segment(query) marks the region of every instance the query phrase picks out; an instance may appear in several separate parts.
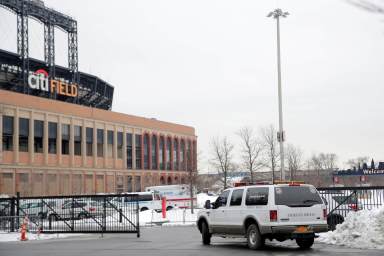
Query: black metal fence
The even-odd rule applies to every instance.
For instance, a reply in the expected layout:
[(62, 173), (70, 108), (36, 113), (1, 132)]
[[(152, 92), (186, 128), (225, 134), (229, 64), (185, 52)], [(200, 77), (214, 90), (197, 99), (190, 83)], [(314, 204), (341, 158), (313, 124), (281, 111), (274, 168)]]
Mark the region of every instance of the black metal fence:
[(27, 223), (27, 227), (31, 232), (53, 233), (137, 233), (138, 238), (140, 236), (139, 219), (139, 207), (137, 194), (118, 194), (114, 195), (92, 195), (70, 196), (36, 197), (24, 197), (0, 198), (0, 230), (12, 232), (17, 231), (23, 223)]
[(344, 220), (348, 213), (365, 209), (366, 210), (371, 210), (379, 208), (384, 205), (384, 186), (378, 186), (374, 187), (331, 187), (317, 188), (327, 206), (328, 216), (327, 218), (328, 224), (331, 230), (335, 229), (337, 224), (344, 222)]

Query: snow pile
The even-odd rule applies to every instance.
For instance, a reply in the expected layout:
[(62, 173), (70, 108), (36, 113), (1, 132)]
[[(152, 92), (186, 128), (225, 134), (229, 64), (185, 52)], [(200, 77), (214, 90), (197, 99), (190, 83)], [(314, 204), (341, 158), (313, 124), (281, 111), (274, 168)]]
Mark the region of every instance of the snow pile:
[(206, 200), (210, 200), (212, 204), (217, 198), (218, 197), (212, 194), (202, 193), (200, 193), (196, 195), (197, 199), (197, 207), (200, 208), (204, 208), (204, 207)]
[(369, 210), (363, 210), (356, 212), (352, 212), (348, 214), (343, 223), (336, 226), (336, 230), (320, 234), (319, 241), (324, 243), (336, 245), (343, 245), (348, 247), (364, 249), (384, 249), (384, 207), (379, 209)]
[(139, 218), (140, 226), (155, 225), (173, 226), (190, 225), (195, 225), (197, 218), (197, 214), (200, 209), (194, 209), (194, 213), (192, 214), (190, 209), (173, 209), (166, 212), (166, 218), (162, 218), (162, 212), (157, 212), (153, 210), (149, 210), (141, 212)]
[[(82, 236), (86, 234), (40, 234), (39, 236), (35, 233), (27, 233), (27, 236), (28, 240), (41, 240), (54, 239), (71, 237), (78, 236)], [(14, 232), (10, 233), (0, 233), (0, 242), (5, 242), (20, 241), (20, 233)]]

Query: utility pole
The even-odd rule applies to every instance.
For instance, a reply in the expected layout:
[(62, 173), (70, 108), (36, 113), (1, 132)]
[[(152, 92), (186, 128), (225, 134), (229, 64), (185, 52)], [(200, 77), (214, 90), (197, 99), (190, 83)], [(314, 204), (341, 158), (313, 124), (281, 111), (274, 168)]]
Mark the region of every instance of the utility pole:
[(283, 120), (282, 103), (282, 99), (281, 76), (281, 68), (280, 45), (280, 17), (285, 18), (290, 14), (288, 12), (284, 12), (280, 9), (278, 8), (268, 14), (267, 17), (272, 17), (276, 19), (277, 31), (277, 51), (278, 85), (278, 92), (279, 114), (279, 130), (277, 134), (277, 139), (280, 145), (280, 155), (281, 165), (280, 180), (284, 180), (285, 178), (284, 165), (284, 149), (285, 133), (283, 129)]

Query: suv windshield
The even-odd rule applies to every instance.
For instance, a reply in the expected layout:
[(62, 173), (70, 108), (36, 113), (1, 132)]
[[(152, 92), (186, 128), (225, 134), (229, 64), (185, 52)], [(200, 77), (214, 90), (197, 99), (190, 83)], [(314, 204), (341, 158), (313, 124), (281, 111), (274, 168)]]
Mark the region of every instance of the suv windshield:
[(289, 186), (285, 187), (275, 187), (275, 205), (285, 205), (293, 207), (300, 207), (311, 206), (317, 204), (321, 204), (323, 203), (315, 188), (306, 186)]

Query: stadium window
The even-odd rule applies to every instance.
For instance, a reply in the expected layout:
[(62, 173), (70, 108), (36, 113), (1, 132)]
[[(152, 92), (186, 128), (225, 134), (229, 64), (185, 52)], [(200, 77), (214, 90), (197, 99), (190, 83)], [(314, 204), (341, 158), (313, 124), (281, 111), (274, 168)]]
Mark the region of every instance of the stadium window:
[(56, 154), (57, 152), (57, 123), (53, 122), (49, 122), (48, 125), (48, 153), (51, 154)]
[(152, 139), (151, 144), (152, 144), (151, 148), (152, 154), (151, 153), (152, 161), (152, 169), (155, 170), (158, 168), (157, 165), (158, 150), (157, 147), (157, 137), (156, 135), (152, 135)]
[(82, 128), (83, 127), (75, 125), (77, 126), (74, 126), (74, 155), (81, 155), (81, 150), (82, 132)]
[(123, 133), (121, 132), (117, 132), (117, 158), (122, 159), (123, 151)]
[(142, 168), (141, 161), (142, 147), (141, 145), (142, 135), (135, 135), (135, 144), (136, 150), (135, 148), (136, 158), (136, 169), (140, 169)]
[(191, 141), (188, 141), (187, 144), (187, 167), (186, 169), (187, 171), (191, 171), (192, 165), (191, 149)]
[(171, 142), (172, 144), (171, 138), (167, 138), (166, 149), (166, 164), (167, 170), (171, 170), (171, 153), (172, 155), (171, 146)]
[(104, 140), (104, 130), (102, 129), (97, 129), (97, 156), (99, 157), (103, 157), (104, 155), (104, 150), (103, 146)]
[(144, 148), (144, 168), (145, 170), (149, 169), (149, 157), (150, 153), (149, 150), (149, 135), (147, 134), (144, 135), (144, 140), (143, 144)]
[(89, 156), (93, 156), (93, 128), (87, 127), (86, 128), (86, 155)]
[(178, 151), (179, 153), (178, 148), (178, 139), (175, 138), (173, 142), (173, 168), (174, 170), (178, 170), (179, 168), (179, 156)]
[(108, 130), (107, 133), (107, 157), (113, 157), (113, 131)]
[(44, 121), (38, 120), (34, 120), (34, 152), (37, 153), (43, 153), (43, 146), (44, 128)]
[(159, 145), (159, 166), (161, 170), (165, 170), (164, 160), (165, 156), (164, 153), (165, 155), (164, 146), (164, 137), (161, 136), (160, 138)]
[(70, 131), (70, 125), (68, 124), (62, 124), (62, 154), (64, 155), (68, 155), (69, 153), (69, 149)]
[(13, 149), (13, 143), (14, 123), (14, 118), (11, 116), (3, 116), (2, 131), (2, 142), (3, 150), (6, 151), (12, 151)]
[(133, 167), (133, 159), (132, 142), (132, 135), (131, 133), (127, 133), (126, 136), (126, 144), (127, 164), (127, 169), (132, 169)]
[(136, 192), (140, 192), (141, 190), (141, 176), (135, 176), (135, 190)]
[(181, 170), (185, 171), (185, 165), (186, 167), (185, 162), (185, 141), (183, 140), (181, 140), (181, 150), (180, 148), (181, 152), (180, 157), (181, 166)]
[(19, 151), (22, 152), (28, 152), (28, 147), (29, 129), (29, 119), (23, 118), (19, 118)]

